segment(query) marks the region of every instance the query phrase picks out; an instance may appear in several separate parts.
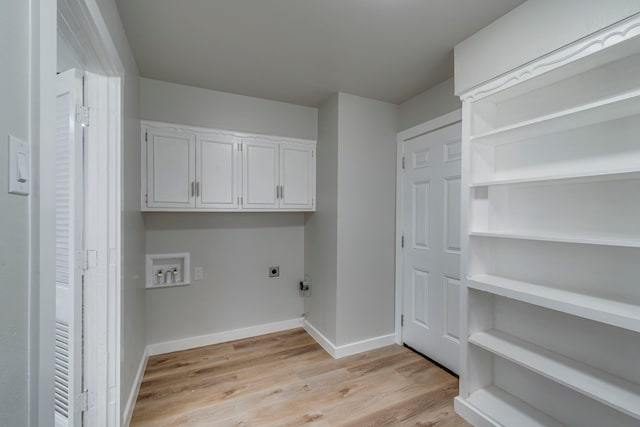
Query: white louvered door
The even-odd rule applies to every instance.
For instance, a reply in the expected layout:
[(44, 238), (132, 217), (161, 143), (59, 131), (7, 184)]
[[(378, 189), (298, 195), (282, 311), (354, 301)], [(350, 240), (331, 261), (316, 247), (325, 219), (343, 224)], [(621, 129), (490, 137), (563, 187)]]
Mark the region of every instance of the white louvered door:
[(55, 280), (56, 292), (55, 381), (55, 426), (82, 426), (82, 401), (83, 379), (82, 375), (83, 297), (82, 290), (84, 249), (83, 159), (83, 128), (77, 121), (78, 106), (82, 104), (83, 87), (82, 72), (73, 69), (57, 75), (56, 148), (56, 272)]

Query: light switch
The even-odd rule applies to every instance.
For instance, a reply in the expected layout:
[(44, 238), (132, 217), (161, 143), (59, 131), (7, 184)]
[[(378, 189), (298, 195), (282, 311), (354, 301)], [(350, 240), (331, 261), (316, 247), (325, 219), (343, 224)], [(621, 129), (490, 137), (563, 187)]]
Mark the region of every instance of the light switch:
[(12, 135), (9, 135), (9, 194), (27, 195), (29, 194), (30, 166), (30, 149), (28, 143)]
[(27, 182), (28, 178), (28, 172), (27, 157), (26, 153), (22, 152), (18, 152), (17, 162), (18, 161), (17, 167), (17, 171), (18, 175), (17, 178), (18, 182), (23, 183)]
[(194, 281), (201, 280), (203, 280), (203, 267), (194, 267)]

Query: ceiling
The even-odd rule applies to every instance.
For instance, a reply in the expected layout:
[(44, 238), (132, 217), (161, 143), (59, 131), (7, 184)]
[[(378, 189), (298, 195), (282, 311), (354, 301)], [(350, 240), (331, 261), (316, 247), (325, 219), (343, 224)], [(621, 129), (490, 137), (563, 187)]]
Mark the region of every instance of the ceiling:
[(315, 107), (331, 94), (339, 91), (392, 103), (401, 103), (453, 75), (453, 47), (458, 43), (520, 4), (524, 0), (117, 0), (122, 20), (141, 75), (148, 78), (239, 94)]

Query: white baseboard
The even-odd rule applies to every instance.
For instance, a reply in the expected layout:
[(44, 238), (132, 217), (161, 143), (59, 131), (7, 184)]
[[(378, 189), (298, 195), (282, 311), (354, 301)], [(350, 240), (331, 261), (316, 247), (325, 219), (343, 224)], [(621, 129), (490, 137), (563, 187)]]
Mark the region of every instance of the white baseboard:
[(457, 414), (476, 427), (495, 427), (501, 425), (469, 403), (469, 401), (459, 396), (454, 398), (454, 409)]
[(241, 339), (297, 328), (301, 326), (301, 319), (297, 318), (288, 320), (259, 325), (211, 334), (192, 337), (147, 345), (147, 352), (149, 356), (167, 353), (226, 342)]
[(334, 358), (336, 358), (335, 353), (336, 348), (330, 340), (328, 339), (310, 323), (306, 319), (302, 321), (302, 325), (305, 330), (324, 350)]
[(139, 367), (134, 380), (132, 386), (123, 415), (123, 419), (122, 426), (128, 427), (131, 421), (132, 416), (135, 405), (147, 363), (149, 354), (148, 353), (148, 346), (144, 351), (141, 359)]
[(333, 357), (337, 359), (386, 346), (391, 345), (396, 343), (396, 334), (389, 334), (339, 346), (336, 346), (330, 341), (307, 320), (303, 320), (303, 327), (307, 332), (311, 336)]

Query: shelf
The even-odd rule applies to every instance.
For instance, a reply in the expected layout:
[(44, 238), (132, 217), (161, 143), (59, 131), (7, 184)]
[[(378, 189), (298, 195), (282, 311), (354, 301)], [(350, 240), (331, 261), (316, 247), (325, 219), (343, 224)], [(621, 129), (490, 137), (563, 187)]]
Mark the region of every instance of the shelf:
[(469, 342), (477, 346), (572, 389), (640, 420), (640, 386), (587, 365), (497, 330), (491, 330), (486, 332), (475, 333), (469, 337)]
[(619, 119), (639, 114), (640, 110), (640, 89), (621, 95), (590, 103), (573, 108), (496, 129), (470, 138), (471, 143), (479, 143), (497, 145), (523, 140), (585, 126)]
[(495, 425), (504, 426), (533, 427), (564, 427), (559, 422), (512, 395), (495, 386), (491, 386), (474, 391), (463, 404), (469, 405), (474, 409), (481, 412), (489, 418), (495, 421)]
[(611, 300), (570, 291), (525, 282), (492, 275), (474, 275), (469, 278), (468, 283), (471, 288), (558, 311), (637, 332), (640, 332), (640, 306)]
[(627, 239), (623, 239), (612, 237), (604, 237), (588, 238), (572, 235), (542, 235), (496, 232), (470, 232), (469, 235), (475, 237), (485, 237), (509, 239), (522, 240), (542, 241), (546, 242), (567, 243), (623, 247), (640, 248), (640, 240)]
[(503, 179), (472, 183), (470, 186), (474, 188), (481, 187), (504, 185), (515, 185), (545, 183), (551, 183), (554, 181), (562, 181), (562, 184), (570, 184), (590, 182), (598, 182), (622, 180), (632, 179), (636, 179), (640, 178), (640, 171), (635, 169), (631, 170), (621, 170), (605, 172), (600, 172), (594, 173), (590, 172), (586, 173), (562, 174), (547, 176), (527, 178)]

